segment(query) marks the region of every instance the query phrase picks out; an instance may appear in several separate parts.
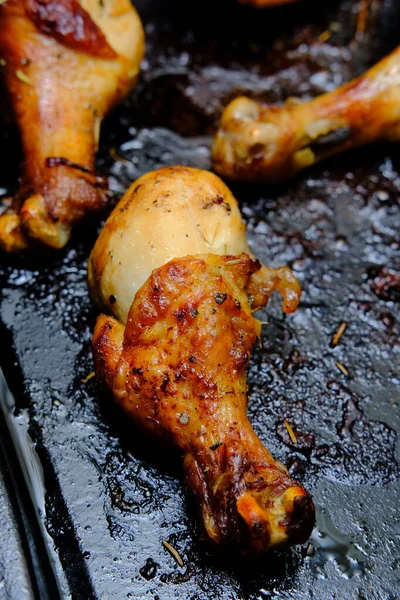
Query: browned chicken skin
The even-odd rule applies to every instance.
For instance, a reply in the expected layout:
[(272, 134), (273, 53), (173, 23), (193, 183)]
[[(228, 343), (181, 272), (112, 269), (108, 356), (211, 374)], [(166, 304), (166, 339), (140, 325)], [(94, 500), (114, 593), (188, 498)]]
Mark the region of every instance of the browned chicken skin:
[[(257, 437), (246, 416), (247, 395), (246, 368), (253, 346), (260, 334), (262, 324), (252, 316), (253, 312), (266, 304), (273, 290), (278, 289), (284, 298), (283, 311), (290, 313), (296, 309), (300, 296), (300, 286), (288, 267), (269, 269), (247, 254), (225, 255), (220, 252), (178, 257), (155, 269), (137, 291), (126, 320), (122, 310), (124, 324), (113, 317), (102, 315), (98, 318), (93, 337), (96, 374), (109, 386), (117, 402), (138, 425), (179, 448), (183, 455), (187, 484), (198, 501), (205, 530), (209, 538), (219, 544), (235, 544), (243, 554), (258, 555), (270, 548), (289, 543), (302, 543), (308, 538), (314, 523), (314, 507), (310, 496), (299, 484), (291, 479), (285, 467), (275, 460)], [(233, 207), (235, 201), (225, 186), (212, 174), (194, 169), (176, 167), (147, 174), (134, 184), (111, 216), (112, 228), (103, 230), (104, 238), (92, 251), (90, 280), (93, 294), (99, 295), (98, 283), (113, 290), (112, 306), (118, 303), (118, 285), (111, 272), (106, 279), (97, 279), (99, 264), (97, 253), (116, 252), (121, 231), (114, 223), (121, 211), (127, 224), (132, 214), (138, 216), (135, 201), (147, 215), (149, 210), (136, 195), (159, 189), (158, 210), (160, 223), (167, 208), (161, 204), (165, 196), (165, 180), (169, 180), (169, 207), (175, 202), (171, 195), (182, 190), (179, 180), (184, 175), (188, 186), (198, 187), (202, 212), (207, 213), (218, 197), (213, 220), (221, 219), (229, 229), (229, 218), (222, 203)], [(177, 194), (174, 199), (182, 211), (180, 215), (186, 221), (189, 238), (197, 226), (196, 207), (182, 208)], [(204, 188), (211, 194), (204, 202)], [(238, 237), (245, 233), (235, 225)], [(121, 294), (126, 293), (126, 285), (121, 284)], [(179, 255), (176, 239), (172, 244)], [(221, 191), (225, 188), (227, 193), (221, 199)], [(126, 239), (119, 243), (130, 247)], [(149, 228), (148, 235), (151, 241), (153, 233)]]
[(102, 207), (106, 199), (107, 182), (94, 172), (94, 156), (97, 146), (101, 120), (111, 107), (128, 93), (136, 81), (144, 48), (144, 35), (138, 15), (128, 0), (6, 0), (0, 7), (0, 56), (4, 63), (4, 77), (21, 135), (24, 158), (21, 187), (8, 210), (0, 218), (0, 247), (9, 251), (16, 251), (26, 248), (33, 240), (57, 248), (63, 247), (69, 238), (72, 224), (83, 217), (85, 213)]
[(275, 182), (289, 178), (303, 169), (325, 158), (345, 150), (380, 140), (395, 141), (400, 140), (400, 46), (361, 77), (336, 90), (304, 103), (290, 101), (284, 106), (268, 105), (243, 97), (237, 98), (225, 108), (213, 146), (213, 162), (216, 172), (233, 179)]

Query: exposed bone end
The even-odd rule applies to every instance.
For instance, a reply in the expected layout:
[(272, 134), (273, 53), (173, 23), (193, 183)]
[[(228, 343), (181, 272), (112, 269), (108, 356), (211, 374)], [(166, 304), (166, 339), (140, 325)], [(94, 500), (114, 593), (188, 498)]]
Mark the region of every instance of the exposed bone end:
[(230, 103), (225, 109), (221, 118), (220, 126), (213, 144), (212, 155), (215, 168), (218, 172), (226, 176), (241, 179), (246, 179), (248, 173), (250, 180), (254, 175), (254, 169), (258, 169), (261, 164), (265, 165), (269, 163), (273, 164), (280, 149), (280, 138), (282, 134), (281, 116), (285, 111), (274, 107), (270, 110), (253, 100), (243, 97), (239, 97)]
[[(185, 455), (185, 468), (188, 484), (200, 502), (203, 525), (208, 538), (217, 545), (234, 545), (243, 556), (252, 557), (260, 556), (269, 550), (288, 545), (304, 543), (309, 537), (315, 523), (315, 508), (311, 497), (308, 492), (289, 476), (286, 468), (270, 457), (263, 466), (257, 465), (256, 459), (252, 462), (251, 449), (247, 446), (246, 458), (253, 466), (241, 472), (243, 464), (239, 459), (240, 453), (235, 449), (236, 461), (225, 465), (222, 471), (215, 473), (215, 469), (210, 462), (203, 464), (190, 454)], [(268, 451), (264, 449), (265, 456)]]
[(308, 493), (299, 486), (294, 486), (287, 489), (276, 497), (268, 498), (263, 494), (259, 495), (253, 492), (247, 492), (240, 497), (235, 505), (246, 529), (242, 534), (242, 552), (245, 554), (258, 555), (272, 548), (294, 543), (304, 543), (309, 537), (315, 522), (314, 507), (312, 500)]
[(259, 108), (257, 102), (246, 97), (242, 96), (235, 99), (227, 105), (222, 115), (220, 125), (222, 129), (230, 130), (231, 126), (238, 122), (249, 122), (258, 120), (259, 116)]
[(20, 218), (24, 228), (31, 238), (56, 249), (63, 248), (70, 238), (71, 229), (70, 225), (62, 221), (54, 222), (49, 215), (44, 198), (39, 194), (34, 194), (25, 201), (20, 212)]

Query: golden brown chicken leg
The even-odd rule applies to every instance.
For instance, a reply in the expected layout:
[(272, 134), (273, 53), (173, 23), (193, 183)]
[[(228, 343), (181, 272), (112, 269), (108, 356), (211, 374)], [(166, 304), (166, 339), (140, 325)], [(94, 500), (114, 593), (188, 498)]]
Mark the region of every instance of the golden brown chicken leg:
[(268, 105), (243, 97), (237, 98), (225, 108), (213, 146), (213, 160), (216, 171), (229, 178), (240, 180), (257, 180), (275, 182), (289, 178), (299, 171), (325, 158), (345, 150), (380, 140), (395, 141), (400, 140), (400, 47), (361, 77), (331, 93), (327, 93), (308, 102), (298, 103), (289, 102), (283, 106)]
[(136, 81), (144, 48), (144, 35), (138, 15), (128, 0), (6, 0), (0, 7), (0, 55), (4, 63), (4, 77), (21, 135), (24, 158), (21, 187), (10, 208), (0, 218), (0, 247), (14, 252), (26, 247), (34, 240), (56, 248), (63, 247), (69, 238), (72, 224), (88, 212), (103, 207), (106, 197), (106, 181), (94, 173), (94, 154), (97, 148), (101, 120), (113, 105), (126, 95)]
[[(198, 500), (205, 529), (210, 539), (219, 544), (235, 543), (243, 554), (257, 555), (272, 547), (306, 541), (314, 524), (314, 507), (310, 496), (271, 455), (257, 437), (246, 416), (247, 390), (245, 369), (253, 346), (260, 334), (261, 324), (251, 314), (266, 303), (272, 291), (278, 288), (284, 299), (283, 309), (289, 313), (296, 309), (300, 296), (300, 286), (288, 267), (269, 269), (241, 249), (246, 248), (244, 225), (238, 218), (236, 201), (218, 178), (205, 171), (176, 167), (148, 173), (133, 185), (116, 208), (95, 246), (90, 259), (89, 278), (93, 295), (122, 319), (100, 315), (93, 336), (96, 373), (112, 391), (117, 402), (139, 426), (177, 446), (183, 454), (187, 484)], [(138, 278), (140, 284), (144, 275), (130, 266), (139, 254), (133, 227), (140, 216), (150, 221), (158, 214), (155, 228), (142, 229), (143, 223), (138, 223), (143, 241), (147, 234), (149, 245), (143, 244), (141, 260), (147, 258), (150, 269), (165, 256), (175, 252), (177, 257), (155, 268), (137, 291), (127, 317), (124, 309), (129, 287), (124, 279)], [(172, 236), (167, 215), (175, 203), (177, 222), (181, 221), (182, 233)], [(222, 233), (226, 243), (221, 247), (221, 239), (214, 244), (208, 237), (213, 229)], [(205, 247), (209, 253), (185, 256), (191, 236), (194, 253)], [(127, 272), (115, 275), (113, 267), (122, 261)], [(111, 254), (110, 272), (105, 272), (105, 264)], [(228, 255), (235, 247), (241, 248), (240, 254)], [(124, 221), (127, 235), (121, 237)]]

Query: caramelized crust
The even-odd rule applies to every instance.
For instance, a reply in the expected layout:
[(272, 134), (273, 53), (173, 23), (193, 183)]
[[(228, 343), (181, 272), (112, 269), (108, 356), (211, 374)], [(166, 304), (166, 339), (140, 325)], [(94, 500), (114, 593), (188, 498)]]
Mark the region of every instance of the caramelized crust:
[(175, 445), (182, 451), (187, 482), (198, 502), (205, 530), (209, 538), (219, 544), (236, 544), (243, 554), (257, 555), (272, 547), (288, 543), (300, 543), (306, 540), (314, 524), (314, 508), (311, 498), (301, 485), (291, 479), (285, 467), (276, 461), (258, 439), (246, 416), (247, 390), (245, 369), (253, 346), (260, 333), (261, 326), (251, 313), (264, 305), (273, 289), (280, 289), (284, 297), (292, 300), (286, 310), (295, 310), (300, 297), (300, 289), (295, 279), (284, 271), (261, 268), (261, 264), (244, 253), (237, 256), (190, 256), (173, 260), (155, 270), (137, 293), (130, 310), (126, 328), (113, 318), (101, 315), (97, 322), (93, 338), (96, 371), (112, 391), (118, 403), (139, 426)]
[(45, 34), (50, 35), (66, 46), (100, 57), (108, 59), (116, 58), (116, 54), (107, 41), (104, 35), (94, 22), (87, 12), (83, 9), (77, 0), (27, 0), (27, 8), (26, 12), (32, 21), (41, 32)]
[(400, 139), (400, 47), (361, 77), (336, 90), (304, 103), (289, 101), (283, 106), (268, 105), (243, 97), (235, 99), (225, 108), (213, 146), (213, 160), (216, 171), (229, 178), (240, 180), (257, 180), (275, 182), (289, 178), (303, 169), (325, 158), (345, 150), (380, 140), (396, 141)]
[(0, 6), (0, 55), (5, 62), (4, 77), (21, 135), (24, 156), (21, 187), (11, 206), (0, 218), (0, 247), (9, 251), (19, 251), (35, 241), (60, 249), (68, 241), (73, 223), (81, 219), (87, 212), (101, 208), (106, 200), (107, 183), (94, 173), (94, 157), (97, 147), (101, 120), (111, 107), (128, 93), (136, 81), (144, 47), (144, 35), (139, 18), (128, 0), (80, 0), (8, 0)]

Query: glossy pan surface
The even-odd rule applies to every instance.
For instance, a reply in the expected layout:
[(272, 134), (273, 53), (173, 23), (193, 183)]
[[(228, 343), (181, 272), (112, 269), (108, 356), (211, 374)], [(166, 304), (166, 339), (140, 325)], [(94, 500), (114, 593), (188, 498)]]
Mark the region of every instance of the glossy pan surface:
[[(3, 459), (0, 492), (16, 487), (23, 499), (19, 515), (28, 512), (27, 527), (14, 536), (21, 556), (31, 556), (21, 578), (41, 573), (32, 589), (37, 597), (112, 600), (129, 598), (242, 599), (394, 600), (399, 597), (399, 426), (400, 176), (399, 147), (386, 145), (353, 152), (322, 163), (282, 186), (231, 185), (246, 220), (253, 252), (268, 265), (290, 264), (305, 290), (297, 314), (284, 319), (277, 298), (263, 314), (263, 348), (256, 350), (249, 366), (250, 417), (258, 434), (270, 449), (312, 493), (316, 503), (318, 526), (309, 545), (273, 553), (249, 564), (226, 555), (213, 554), (199, 542), (196, 516), (183, 488), (179, 460), (138, 435), (90, 376), (93, 369), (90, 341), (96, 313), (87, 295), (86, 260), (106, 213), (81, 226), (65, 251), (19, 258), (0, 255), (0, 361), (17, 407), (5, 407), (4, 427), (25, 435), (10, 435), (9, 445), (19, 448), (18, 457), (5, 448), (11, 466), (7, 470)], [(140, 83), (129, 99), (112, 114), (103, 129), (97, 167), (108, 177), (115, 201), (134, 178), (155, 167), (180, 163), (208, 169), (211, 134), (225, 103), (242, 92), (277, 103), (291, 96), (307, 98), (340, 85), (362, 72), (399, 43), (400, 10), (395, 0), (370, 1), (365, 32), (355, 36), (360, 2), (347, 0), (307, 1), (261, 13), (228, 1), (195, 3), (156, 0), (136, 3), (146, 28), (147, 54)], [(17, 136), (2, 100), (0, 183), (4, 195), (16, 189), (19, 157)], [(30, 473), (31, 495), (8, 476), (13, 460)], [(185, 566), (180, 567), (162, 545), (165, 539), (180, 553)], [(330, 341), (343, 321), (348, 325), (335, 348)], [(38, 552), (25, 542), (28, 529), (37, 541)], [(0, 571), (0, 586), (10, 581), (10, 569)], [(297, 441), (291, 441), (283, 419), (292, 425)], [(10, 516), (6, 500), (0, 509), (3, 522)]]

